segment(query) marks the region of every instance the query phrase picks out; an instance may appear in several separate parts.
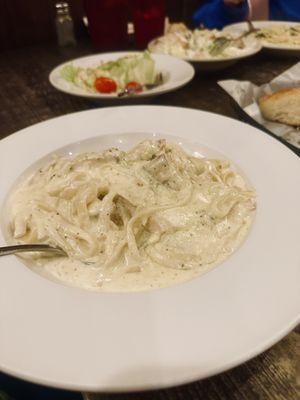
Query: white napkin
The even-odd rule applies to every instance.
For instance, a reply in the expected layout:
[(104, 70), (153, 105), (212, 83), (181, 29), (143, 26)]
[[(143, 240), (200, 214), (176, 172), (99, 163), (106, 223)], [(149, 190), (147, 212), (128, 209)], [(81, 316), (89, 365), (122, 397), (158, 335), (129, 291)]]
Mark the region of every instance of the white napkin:
[(285, 124), (268, 121), (264, 119), (261, 113), (257, 102), (259, 98), (265, 94), (269, 94), (280, 89), (294, 87), (300, 87), (300, 61), (298, 63), (278, 76), (268, 83), (261, 86), (257, 86), (248, 81), (227, 80), (219, 81), (218, 83), (238, 104), (247, 114), (270, 131), (300, 149), (300, 129)]

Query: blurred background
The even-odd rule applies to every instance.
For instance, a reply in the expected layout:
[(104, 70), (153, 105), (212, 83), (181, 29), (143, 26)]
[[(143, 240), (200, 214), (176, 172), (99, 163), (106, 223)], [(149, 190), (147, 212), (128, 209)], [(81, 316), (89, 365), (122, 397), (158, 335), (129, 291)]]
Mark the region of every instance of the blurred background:
[[(52, 0), (0, 0), (0, 51), (34, 44), (52, 42), (56, 41), (55, 22), (55, 16), (56, 12), (55, 7), (56, 1)], [(166, 16), (167, 14), (171, 21), (185, 21), (189, 26), (193, 11), (201, 4), (201, 0), (165, 0)], [(87, 35), (87, 30), (83, 23), (84, 9), (84, 0), (69, 0), (70, 12), (73, 19), (76, 39)], [(110, 0), (110, 5), (114, 2), (120, 3), (120, 0)], [(125, 0), (121, 2), (133, 3), (135, 0)], [(131, 16), (128, 16), (129, 20)]]

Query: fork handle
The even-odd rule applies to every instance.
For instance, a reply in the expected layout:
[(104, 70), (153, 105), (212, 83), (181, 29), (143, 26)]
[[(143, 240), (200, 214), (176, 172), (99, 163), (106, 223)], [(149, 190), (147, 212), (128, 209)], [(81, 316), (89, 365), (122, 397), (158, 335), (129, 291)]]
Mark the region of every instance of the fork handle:
[(21, 252), (40, 251), (45, 251), (54, 253), (59, 254), (63, 254), (63, 252), (61, 249), (52, 247), (48, 245), (44, 244), (21, 244), (23, 245), (18, 245), (6, 246), (0, 247), (0, 256), (10, 255), (13, 254)]

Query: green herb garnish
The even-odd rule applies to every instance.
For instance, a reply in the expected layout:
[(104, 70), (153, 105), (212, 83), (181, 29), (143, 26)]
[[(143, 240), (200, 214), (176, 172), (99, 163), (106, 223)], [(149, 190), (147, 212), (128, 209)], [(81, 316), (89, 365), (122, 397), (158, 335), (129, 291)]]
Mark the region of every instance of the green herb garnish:
[(214, 40), (211, 46), (210, 46), (208, 50), (210, 55), (215, 56), (220, 55), (230, 43), (232, 41), (229, 39), (224, 37), (220, 37), (215, 39)]

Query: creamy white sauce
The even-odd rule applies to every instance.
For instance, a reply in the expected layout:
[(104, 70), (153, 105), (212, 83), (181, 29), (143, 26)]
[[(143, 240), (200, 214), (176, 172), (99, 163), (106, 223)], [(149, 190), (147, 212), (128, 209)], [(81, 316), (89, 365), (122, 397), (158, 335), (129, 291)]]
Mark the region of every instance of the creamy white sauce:
[(300, 46), (300, 24), (290, 25), (286, 25), (276, 25), (262, 28), (258, 31), (256, 35), (263, 43), (267, 44), (269, 43), (277, 45)]
[(38, 171), (15, 190), (10, 199), (9, 206), (11, 229), (14, 240), (20, 243), (46, 243), (63, 248), (70, 257), (46, 257), (39, 254), (22, 255), (21, 259), (33, 270), (51, 279), (70, 285), (92, 290), (117, 292), (146, 290), (170, 286), (189, 280), (207, 271), (227, 258), (235, 251), (245, 238), (252, 223), (255, 206), (254, 193), (249, 189), (241, 176), (236, 173), (226, 161), (202, 159), (189, 156), (178, 146), (168, 144), (163, 140), (143, 142), (127, 153), (114, 149), (99, 154), (88, 153), (72, 158), (59, 158)]

